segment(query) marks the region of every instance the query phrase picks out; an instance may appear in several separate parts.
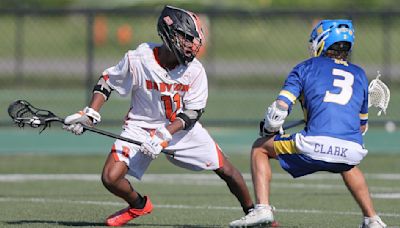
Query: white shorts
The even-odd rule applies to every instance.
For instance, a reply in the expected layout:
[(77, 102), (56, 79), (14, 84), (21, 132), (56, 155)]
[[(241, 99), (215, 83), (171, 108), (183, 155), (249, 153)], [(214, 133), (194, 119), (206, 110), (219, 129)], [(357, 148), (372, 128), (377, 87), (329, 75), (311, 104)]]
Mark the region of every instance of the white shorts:
[[(206, 170), (214, 170), (223, 166), (223, 155), (221, 149), (211, 137), (207, 131), (203, 128), (201, 124), (197, 122), (193, 128), (188, 131), (182, 130), (174, 134), (172, 140), (169, 142), (169, 146), (165, 148), (165, 150), (174, 151), (173, 155), (166, 155), (169, 161), (175, 165), (184, 168), (195, 171)], [(131, 175), (140, 180), (153, 159), (139, 151), (140, 146), (120, 140), (116, 140), (112, 147), (111, 153), (116, 161), (121, 161), (125, 162), (129, 169), (128, 174)], [(125, 126), (125, 129), (122, 131), (121, 136), (143, 142), (149, 135), (150, 129), (144, 129), (130, 124)]]

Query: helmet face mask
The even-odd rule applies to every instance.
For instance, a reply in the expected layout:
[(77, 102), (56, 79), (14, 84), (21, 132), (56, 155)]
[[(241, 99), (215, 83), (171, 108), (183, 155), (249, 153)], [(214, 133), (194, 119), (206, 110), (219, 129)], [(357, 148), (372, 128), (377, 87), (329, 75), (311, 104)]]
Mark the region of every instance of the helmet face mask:
[(340, 20), (323, 20), (318, 23), (314, 28), (311, 33), (310, 38), (310, 53), (312, 57), (319, 56), (325, 54), (328, 49), (334, 44), (338, 42), (348, 42), (350, 45), (350, 49), (347, 51), (350, 52), (353, 46), (354, 42), (354, 31), (351, 20), (344, 20), (338, 19)]
[(157, 27), (159, 36), (160, 36), (164, 43), (171, 52), (173, 52), (177, 59), (180, 64), (188, 65), (196, 56), (198, 52), (204, 41), (204, 36), (201, 28), (199, 19), (194, 13), (177, 8), (169, 6), (165, 6), (158, 21)]

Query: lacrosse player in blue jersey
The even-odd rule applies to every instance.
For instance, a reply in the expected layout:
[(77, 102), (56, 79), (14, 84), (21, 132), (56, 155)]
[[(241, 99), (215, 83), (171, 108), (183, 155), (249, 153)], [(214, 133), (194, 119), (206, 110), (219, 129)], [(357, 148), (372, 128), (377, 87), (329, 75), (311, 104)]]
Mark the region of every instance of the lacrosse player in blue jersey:
[[(313, 29), (310, 38), (310, 43), (312, 58), (304, 61), (293, 68), (276, 100), (268, 108), (260, 132), (261, 137), (254, 142), (251, 153), (251, 167), (254, 189), (256, 197), (256, 205), (253, 211), (239, 220), (231, 222), (230, 227), (246, 227), (255, 225), (273, 223), (274, 219), (269, 197), (271, 176), (272, 176), (269, 160), (274, 159), (279, 160), (281, 167), (295, 178), (303, 176), (319, 171), (326, 171), (334, 173), (340, 173), (347, 187), (362, 210), (364, 218), (360, 227), (377, 228), (386, 227), (375, 211), (364, 176), (357, 166), (366, 155), (368, 151), (364, 148), (362, 134), (367, 131), (368, 111), (368, 80), (364, 72), (360, 67), (348, 62), (347, 58), (351, 52), (354, 42), (354, 32), (352, 22), (348, 20), (322, 20)], [(290, 135), (283, 134), (282, 126), (296, 99), (301, 104), (305, 115), (306, 126), (301, 132)]]

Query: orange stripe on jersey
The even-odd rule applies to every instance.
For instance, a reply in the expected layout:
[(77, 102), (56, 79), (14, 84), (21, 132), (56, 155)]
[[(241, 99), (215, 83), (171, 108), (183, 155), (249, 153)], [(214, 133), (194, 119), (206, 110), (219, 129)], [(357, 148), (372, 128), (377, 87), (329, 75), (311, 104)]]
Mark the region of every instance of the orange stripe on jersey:
[(158, 55), (159, 49), (158, 47), (155, 47), (153, 50), (154, 57), (157, 63), (161, 66), (160, 61), (158, 56), (160, 55)]
[(126, 157), (127, 158), (129, 158), (130, 150), (128, 147), (124, 146), (122, 148), (122, 155)]
[(119, 156), (118, 158), (117, 152), (115, 146), (115, 144), (114, 144), (111, 149), (111, 153), (115, 161), (120, 161)]
[(146, 88), (149, 90), (153, 89), (153, 82), (149, 80), (146, 80)]
[(224, 159), (221, 149), (217, 143), (215, 143), (216, 149), (218, 156), (218, 160), (219, 164), (218, 167), (220, 168), (224, 166), (224, 162), (223, 164)]

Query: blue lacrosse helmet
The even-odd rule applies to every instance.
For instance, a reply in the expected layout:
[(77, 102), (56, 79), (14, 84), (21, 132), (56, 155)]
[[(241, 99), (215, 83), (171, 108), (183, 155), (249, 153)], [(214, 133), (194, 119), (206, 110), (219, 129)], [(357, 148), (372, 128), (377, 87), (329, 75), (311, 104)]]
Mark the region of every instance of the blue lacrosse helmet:
[(334, 20), (321, 20), (314, 28), (311, 33), (310, 38), (310, 43), (311, 55), (315, 57), (325, 53), (332, 44), (339, 42), (350, 42), (350, 52), (352, 48), (354, 43), (354, 31), (353, 26), (351, 20), (339, 19)]

